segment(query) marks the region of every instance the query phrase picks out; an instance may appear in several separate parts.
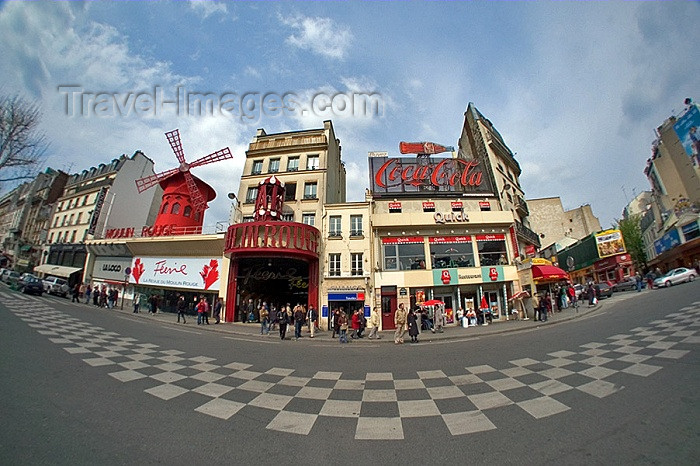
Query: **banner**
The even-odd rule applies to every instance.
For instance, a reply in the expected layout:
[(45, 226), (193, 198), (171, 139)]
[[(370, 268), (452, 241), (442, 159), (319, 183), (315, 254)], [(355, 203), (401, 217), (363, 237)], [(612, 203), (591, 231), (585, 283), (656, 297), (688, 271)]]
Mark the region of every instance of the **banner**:
[(601, 258), (627, 252), (626, 251), (624, 241), (620, 230), (606, 230), (595, 235), (596, 243), (599, 257)]
[(90, 221), (89, 227), (86, 234), (94, 235), (95, 233), (102, 207), (103, 207), (108, 188), (102, 187), (98, 194), (96, 198), (95, 207), (92, 214)]
[(186, 288), (213, 291), (219, 290), (221, 258), (176, 258), (154, 257), (134, 257), (132, 262), (129, 283), (135, 284), (173, 288)]
[(676, 122), (673, 127), (688, 156), (692, 159), (694, 165), (699, 166), (700, 162), (700, 111), (697, 104), (693, 104), (689, 108)]

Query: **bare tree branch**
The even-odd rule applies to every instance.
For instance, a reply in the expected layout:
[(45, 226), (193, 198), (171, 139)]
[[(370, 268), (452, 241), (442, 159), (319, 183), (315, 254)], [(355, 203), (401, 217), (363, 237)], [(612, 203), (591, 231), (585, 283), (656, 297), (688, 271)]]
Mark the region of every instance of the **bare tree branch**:
[(41, 113), (37, 105), (18, 96), (0, 95), (0, 171), (9, 176), (4, 181), (10, 181), (32, 177), (32, 173), (42, 165), (48, 145), (45, 134), (39, 130), (39, 125)]

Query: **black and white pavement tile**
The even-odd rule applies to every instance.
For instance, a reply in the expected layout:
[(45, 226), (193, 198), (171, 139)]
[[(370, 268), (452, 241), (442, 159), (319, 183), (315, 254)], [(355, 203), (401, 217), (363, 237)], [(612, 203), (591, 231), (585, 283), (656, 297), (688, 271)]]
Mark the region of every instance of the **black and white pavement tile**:
[(532, 418), (541, 419), (570, 410), (561, 395), (575, 391), (598, 398), (611, 396), (625, 387), (612, 381), (621, 374), (648, 378), (661, 370), (664, 360), (677, 360), (689, 353), (700, 340), (700, 301), (624, 334), (613, 335), (604, 341), (587, 343), (574, 350), (560, 350), (548, 354), (545, 360), (522, 358), (509, 361), (510, 367), (500, 368), (484, 365), (465, 367), (461, 373), (447, 374), (441, 370), (417, 371), (412, 378), (396, 378), (392, 372), (366, 373), (362, 379), (345, 378), (343, 373), (322, 371), (310, 375), (291, 368), (275, 367), (263, 370), (241, 362), (218, 364), (216, 359), (204, 356), (189, 357), (183, 352), (136, 340), (88, 323), (51, 308), (41, 299), (0, 292), (0, 302), (39, 333), (91, 366), (111, 366), (115, 369), (108, 374), (118, 382), (148, 381), (151, 386), (143, 391), (165, 401), (189, 394), (196, 394), (204, 398), (195, 412), (228, 421), (240, 412), (263, 409), (271, 419), (266, 429), (303, 435), (309, 435), (317, 424), (328, 426), (328, 420), (350, 419), (354, 421), (354, 438), (360, 440), (403, 440), (407, 429), (421, 427), (420, 422), (432, 422), (439, 418), (450, 435), (463, 435), (497, 429), (492, 419), (499, 408), (516, 406)]

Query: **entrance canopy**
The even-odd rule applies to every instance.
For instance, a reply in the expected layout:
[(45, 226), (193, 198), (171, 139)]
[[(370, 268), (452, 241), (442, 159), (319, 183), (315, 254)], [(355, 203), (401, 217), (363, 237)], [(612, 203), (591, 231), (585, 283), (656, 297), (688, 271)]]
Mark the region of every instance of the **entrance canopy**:
[(43, 274), (67, 278), (72, 274), (83, 269), (81, 268), (63, 266), (48, 264), (43, 264), (38, 266), (34, 267), (34, 272), (45, 273)]
[(557, 267), (550, 265), (532, 265), (532, 272), (533, 280), (537, 283), (541, 283), (554, 282), (562, 280), (568, 280), (569, 276), (567, 272)]

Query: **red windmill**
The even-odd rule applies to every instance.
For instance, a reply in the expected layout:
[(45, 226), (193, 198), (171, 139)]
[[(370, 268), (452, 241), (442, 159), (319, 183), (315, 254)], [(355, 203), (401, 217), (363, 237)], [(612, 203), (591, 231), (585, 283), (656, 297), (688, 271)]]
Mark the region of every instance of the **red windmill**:
[(207, 203), (215, 198), (216, 194), (210, 186), (190, 173), (190, 169), (196, 167), (223, 160), (233, 157), (228, 147), (203, 157), (191, 163), (187, 163), (184, 156), (179, 131), (177, 129), (165, 134), (180, 164), (179, 167), (136, 180), (137, 189), (140, 193), (150, 188), (156, 184), (160, 184), (164, 191), (161, 205), (154, 226), (169, 225), (176, 227), (184, 227), (201, 226), (203, 222), (203, 212), (207, 207)]

